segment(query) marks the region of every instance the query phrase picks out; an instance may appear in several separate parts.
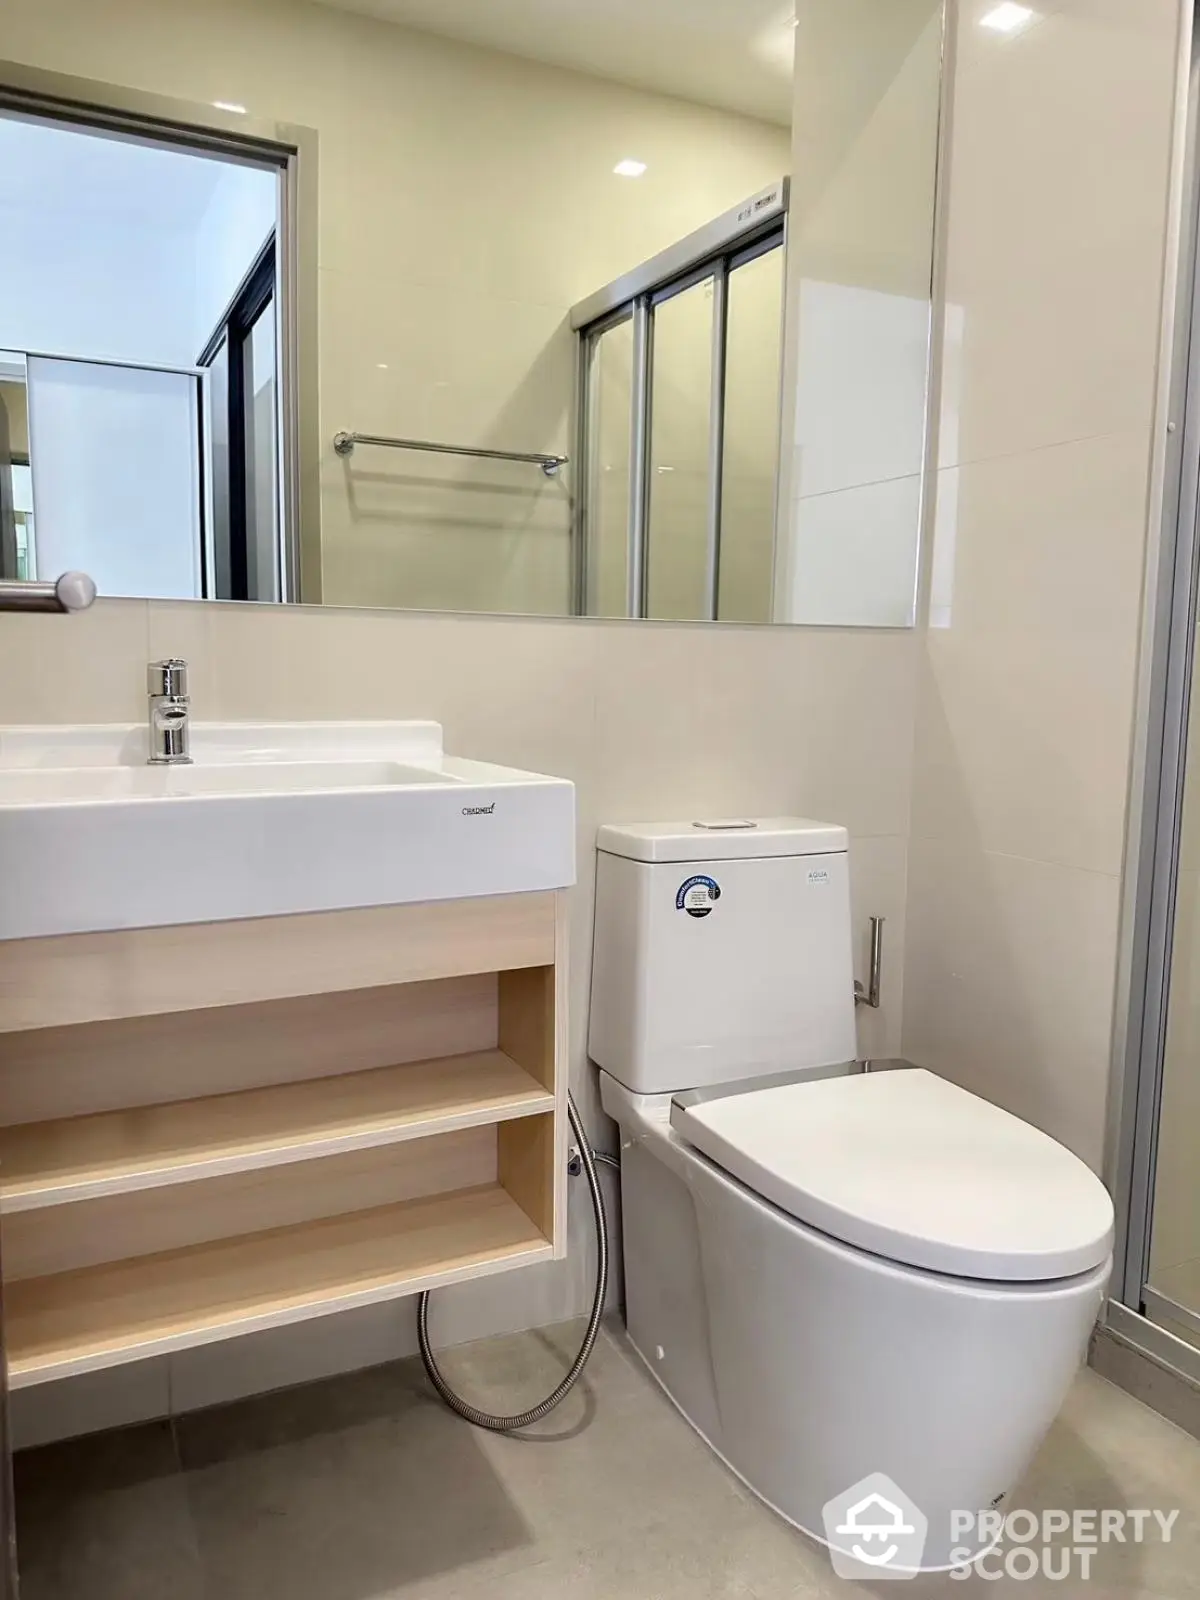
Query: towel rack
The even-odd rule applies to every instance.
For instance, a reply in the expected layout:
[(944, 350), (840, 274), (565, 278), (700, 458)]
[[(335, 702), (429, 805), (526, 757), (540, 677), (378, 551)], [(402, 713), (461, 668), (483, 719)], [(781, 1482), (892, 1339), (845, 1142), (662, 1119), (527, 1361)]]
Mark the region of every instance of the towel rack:
[(561, 467), (569, 463), (569, 457), (539, 453), (516, 452), (476, 447), (451, 445), (413, 439), (371, 435), (357, 432), (340, 431), (334, 435), (333, 443), (336, 453), (344, 457), (349, 456), (358, 444), (532, 464), (540, 466), (546, 477), (554, 478)]
[(51, 582), (0, 580), (0, 612), (39, 612), (68, 613), (85, 610), (94, 602), (97, 592), (95, 582), (85, 573), (70, 571)]

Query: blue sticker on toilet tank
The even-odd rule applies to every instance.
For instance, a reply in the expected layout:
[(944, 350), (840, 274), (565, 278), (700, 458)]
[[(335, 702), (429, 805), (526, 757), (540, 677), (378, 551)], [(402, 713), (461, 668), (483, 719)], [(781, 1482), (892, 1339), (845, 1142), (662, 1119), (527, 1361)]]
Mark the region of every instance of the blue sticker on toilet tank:
[(707, 917), (711, 913), (714, 903), (720, 898), (721, 889), (714, 879), (706, 875), (697, 875), (689, 878), (680, 886), (676, 898), (676, 908), (695, 918)]

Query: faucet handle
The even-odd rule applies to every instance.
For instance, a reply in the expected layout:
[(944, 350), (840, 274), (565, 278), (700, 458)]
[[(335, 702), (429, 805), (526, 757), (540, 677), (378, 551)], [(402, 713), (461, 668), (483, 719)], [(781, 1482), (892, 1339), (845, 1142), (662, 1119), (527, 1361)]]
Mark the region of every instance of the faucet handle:
[(150, 663), (147, 672), (147, 686), (149, 695), (185, 700), (188, 696), (188, 671), (187, 662), (180, 658), (169, 658), (156, 662)]

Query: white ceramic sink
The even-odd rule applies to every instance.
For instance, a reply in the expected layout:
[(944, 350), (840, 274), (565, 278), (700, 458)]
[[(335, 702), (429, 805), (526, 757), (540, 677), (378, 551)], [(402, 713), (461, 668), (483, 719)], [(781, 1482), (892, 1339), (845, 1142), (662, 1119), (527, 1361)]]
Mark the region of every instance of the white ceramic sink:
[(574, 790), (571, 782), (444, 755), (440, 724), (426, 722), (192, 725), (192, 765), (150, 767), (145, 727), (126, 725), (0, 729), (0, 938), (16, 938), (553, 889), (574, 882)]
[(381, 761), (285, 761), (266, 763), (215, 762), (210, 765), (151, 767), (97, 767), (0, 770), (0, 806), (192, 797), (312, 793), (421, 784), (459, 783), (465, 780), (453, 774)]

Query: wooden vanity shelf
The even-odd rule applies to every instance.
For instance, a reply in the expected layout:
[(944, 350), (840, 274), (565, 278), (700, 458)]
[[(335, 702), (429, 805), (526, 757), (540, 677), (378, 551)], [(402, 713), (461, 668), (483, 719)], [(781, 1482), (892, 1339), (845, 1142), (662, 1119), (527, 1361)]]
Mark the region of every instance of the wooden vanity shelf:
[(537, 894), (229, 923), (0, 943), (0, 1218), (9, 1381), (16, 1388), (393, 1298), (562, 1255), (564, 1251), (565, 1060), (563, 897)]

